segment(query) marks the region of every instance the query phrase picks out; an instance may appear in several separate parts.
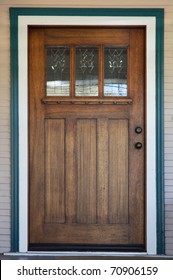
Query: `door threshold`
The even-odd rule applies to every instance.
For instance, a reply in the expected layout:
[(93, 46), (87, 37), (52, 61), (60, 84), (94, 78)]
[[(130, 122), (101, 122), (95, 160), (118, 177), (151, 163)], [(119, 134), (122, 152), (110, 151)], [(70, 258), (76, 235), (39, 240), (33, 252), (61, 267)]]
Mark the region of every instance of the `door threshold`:
[(9, 259), (30, 260), (58, 260), (56, 259), (63, 260), (115, 260), (173, 260), (173, 256), (165, 255), (152, 255), (145, 252), (144, 253), (136, 252), (131, 252), (127, 253), (123, 252), (89, 252), (91, 251), (85, 252), (70, 251), (62, 252), (57, 251), (55, 252), (48, 252), (32, 251), (31, 251), (23, 253), (19, 252), (12, 253), (14, 252), (4, 253), (2, 256), (4, 257), (1, 259), (6, 259), (11, 260)]
[(40, 256), (44, 257), (49, 256), (62, 257), (60, 256), (67, 257), (102, 257), (106, 256), (117, 257), (135, 257), (139, 256), (140, 257), (152, 256), (154, 257), (158, 255), (149, 255), (145, 252), (128, 252), (130, 253), (124, 252), (83, 252), (71, 251), (61, 252), (63, 251), (49, 252), (31, 251), (23, 253), (19, 252), (12, 253), (14, 252), (12, 252), (4, 253), (5, 256)]

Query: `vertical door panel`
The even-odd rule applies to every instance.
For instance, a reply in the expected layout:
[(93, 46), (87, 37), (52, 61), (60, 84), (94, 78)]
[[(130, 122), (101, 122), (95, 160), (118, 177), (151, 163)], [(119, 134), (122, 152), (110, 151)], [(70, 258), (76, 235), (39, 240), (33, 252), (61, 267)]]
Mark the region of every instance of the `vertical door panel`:
[(98, 146), (97, 144), (98, 152), (97, 156), (98, 160), (98, 164), (97, 183), (98, 181), (97, 188), (97, 205), (98, 223), (101, 224), (107, 224), (108, 222), (108, 179), (109, 181), (108, 174), (108, 167), (109, 163), (108, 154), (108, 138), (109, 140), (108, 133), (108, 119), (106, 118), (100, 118), (98, 121), (98, 126), (97, 130), (98, 136)]
[(45, 222), (49, 222), (64, 223), (65, 221), (65, 207), (64, 203), (65, 195), (65, 177), (64, 179), (65, 172), (64, 168), (65, 162), (65, 148), (64, 144), (65, 140), (65, 120), (61, 119), (57, 119), (55, 120), (46, 120), (45, 123), (45, 176), (46, 180), (45, 185)]
[(109, 219), (110, 223), (128, 223), (128, 120), (109, 120), (109, 179)]
[(66, 160), (65, 158), (66, 180), (66, 194), (65, 198), (66, 202), (66, 223), (69, 224), (76, 223), (76, 193), (77, 189), (76, 180), (76, 158), (75, 153), (76, 139), (75, 134), (76, 136), (76, 119), (72, 118), (67, 118), (66, 121), (66, 137), (65, 144), (66, 142), (65, 153)]
[(97, 127), (96, 120), (86, 120), (79, 119), (77, 122), (77, 137), (76, 141), (77, 148), (76, 146), (77, 162), (77, 195), (76, 199), (77, 207), (77, 223), (96, 223), (96, 190), (97, 182), (96, 151), (96, 134), (97, 136), (96, 129)]

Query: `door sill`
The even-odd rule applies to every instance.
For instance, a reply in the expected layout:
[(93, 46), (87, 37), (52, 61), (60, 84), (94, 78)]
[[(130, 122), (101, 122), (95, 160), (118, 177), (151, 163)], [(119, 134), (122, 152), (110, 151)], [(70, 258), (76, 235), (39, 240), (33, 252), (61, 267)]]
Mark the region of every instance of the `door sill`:
[(57, 260), (57, 259), (62, 260), (86, 260), (84, 259), (91, 260), (173, 260), (173, 256), (163, 255), (156, 255), (145, 253), (133, 252), (117, 252), (82, 252), (72, 251), (60, 252), (62, 251), (50, 252), (31, 251), (29, 252), (23, 252), (25, 253), (17, 252), (8, 252), (3, 254), (4, 258), (9, 260), (11, 259), (28, 260), (35, 259), (42, 260), (46, 259)]
[(151, 256), (155, 257), (158, 255), (148, 255), (145, 251), (144, 253), (134, 252), (111, 252), (93, 252), (87, 251), (89, 252), (69, 251), (63, 252), (61, 251), (51, 252), (45, 251), (47, 252), (33, 251), (28, 251), (28, 252), (21, 253), (23, 252), (12, 252), (4, 253), (5, 256), (33, 256), (50, 257), (48, 256), (57, 257), (62, 257), (60, 256), (69, 257), (102, 257), (107, 256), (124, 257), (128, 256), (129, 257), (135, 257), (139, 256), (140, 257), (144, 257)]

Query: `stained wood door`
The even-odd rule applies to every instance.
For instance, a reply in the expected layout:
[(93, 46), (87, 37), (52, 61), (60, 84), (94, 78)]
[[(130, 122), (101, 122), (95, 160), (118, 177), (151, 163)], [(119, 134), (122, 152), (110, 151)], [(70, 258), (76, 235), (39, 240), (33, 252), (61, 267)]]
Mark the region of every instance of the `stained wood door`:
[[(145, 250), (145, 114), (145, 30), (141, 28), (109, 28), (105, 27), (99, 28), (80, 27), (62, 28), (37, 28), (31, 27), (29, 31), (29, 245), (29, 249), (51, 250), (68, 249), (72, 248), (101, 250), (105, 249), (120, 250)], [(55, 46), (69, 45), (70, 60), (69, 65), (70, 76), (69, 81), (70, 87), (68, 96), (52, 96), (46, 93), (46, 50), (51, 46)], [(98, 96), (79, 96), (75, 94), (76, 88), (76, 72), (75, 46), (98, 46)], [(127, 49), (127, 92), (123, 95), (104, 95), (104, 54), (103, 50), (105, 46), (123, 47)]]

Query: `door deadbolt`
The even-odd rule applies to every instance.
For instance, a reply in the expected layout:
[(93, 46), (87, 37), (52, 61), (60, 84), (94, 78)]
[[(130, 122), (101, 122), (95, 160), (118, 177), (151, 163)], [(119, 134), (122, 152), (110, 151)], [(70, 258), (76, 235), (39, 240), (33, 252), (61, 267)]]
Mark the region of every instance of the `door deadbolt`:
[(140, 142), (136, 142), (135, 145), (136, 150), (137, 149), (141, 149), (142, 147), (142, 143)]
[(142, 128), (140, 127), (136, 127), (135, 130), (136, 133), (138, 134), (142, 133)]

